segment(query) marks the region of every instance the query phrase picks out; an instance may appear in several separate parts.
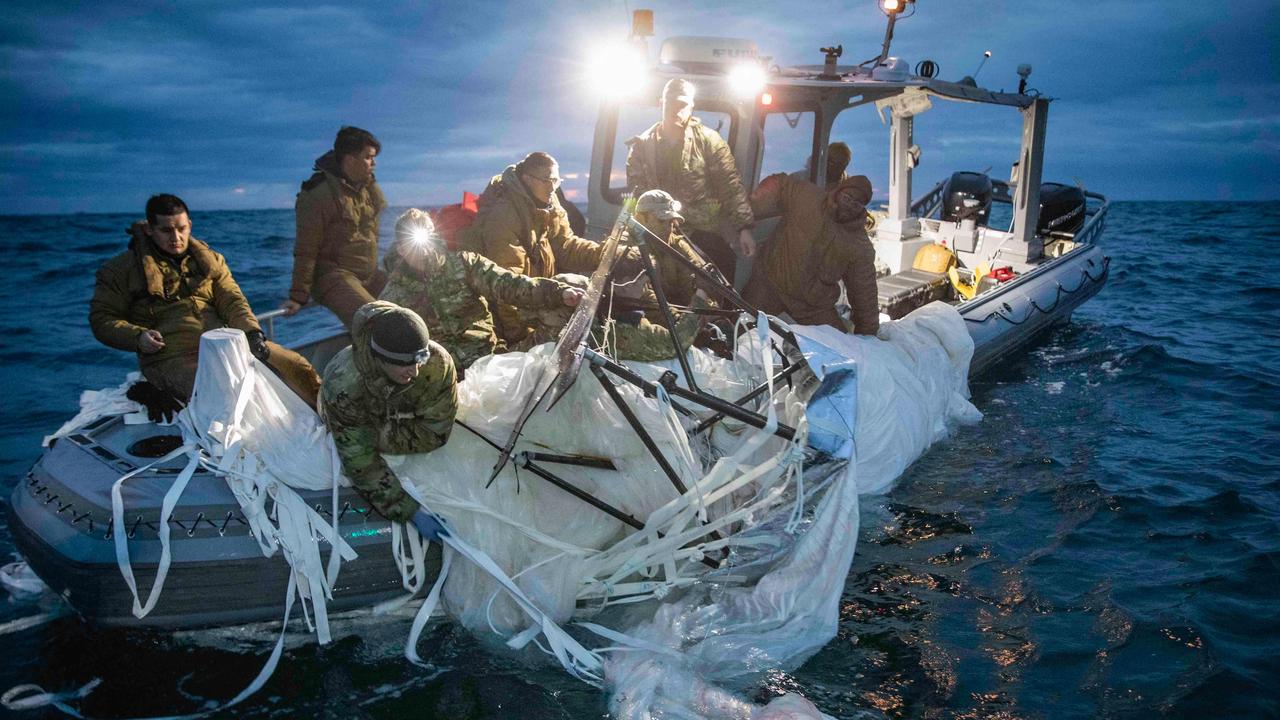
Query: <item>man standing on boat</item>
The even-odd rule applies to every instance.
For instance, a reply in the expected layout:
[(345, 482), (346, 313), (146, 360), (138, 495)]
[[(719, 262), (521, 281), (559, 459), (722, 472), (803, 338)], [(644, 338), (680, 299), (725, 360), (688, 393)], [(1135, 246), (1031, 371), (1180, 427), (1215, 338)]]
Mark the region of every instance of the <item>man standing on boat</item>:
[[(476, 252), (513, 273), (538, 278), (551, 278), (560, 273), (591, 274), (600, 262), (602, 247), (599, 243), (579, 237), (571, 230), (566, 213), (554, 195), (561, 182), (558, 163), (546, 152), (533, 152), (492, 179), (480, 198), (478, 213), (473, 223), (457, 233), (459, 249)], [(550, 330), (514, 305), (503, 303), (493, 309), (496, 317), (498, 334), (509, 347), (526, 346), (554, 340), (558, 328)]]
[(381, 298), (415, 311), (426, 323), (433, 337), (452, 354), (459, 374), (481, 357), (507, 351), (508, 347), (497, 335), (491, 306), (510, 305), (526, 310), (559, 310), (575, 307), (583, 296), (583, 291), (552, 278), (532, 277), (514, 273), (471, 251), (447, 252), (435, 232), (430, 215), (418, 209), (409, 209), (396, 223), (396, 242), (384, 260), (389, 278)]
[(754, 218), (729, 147), (716, 131), (706, 127), (692, 115), (694, 108), (694, 85), (678, 77), (666, 83), (661, 100), (662, 119), (643, 133), (627, 141), (630, 146), (626, 167), (628, 188), (637, 196), (651, 189), (663, 189), (682, 203), (689, 239), (710, 258), (731, 284), (736, 270), (736, 252), (750, 258), (756, 250), (751, 231)]
[(384, 460), (383, 454), (426, 454), (444, 445), (450, 435), (458, 407), (454, 361), (444, 348), (430, 339), (427, 325), (415, 312), (388, 302), (374, 301), (356, 310), (351, 326), (352, 344), (338, 353), (325, 369), (321, 414), (332, 435), (345, 473), (359, 492), (381, 515), (395, 522), (413, 523), (426, 538), (433, 539), (442, 531), (435, 516), (422, 510)]
[(187, 205), (175, 195), (162, 194), (151, 197), (146, 206), (146, 222), (134, 224), (129, 249), (108, 261), (98, 272), (88, 319), (96, 339), (111, 347), (137, 353), (141, 370), (150, 385), (139, 384), (130, 390), (130, 397), (146, 405), (156, 419), (171, 413), (190, 397), (196, 376), (200, 335), (213, 328), (228, 327), (245, 331), (251, 353), (277, 371), (292, 390), (314, 407), (321, 382), (313, 367), (298, 354), (266, 339), (249, 305), (233, 277), (223, 256), (193, 236)]
[(379, 215), (387, 204), (373, 174), (381, 145), (369, 131), (354, 127), (342, 127), (336, 136), (333, 149), (316, 160), (313, 176), (302, 184), (295, 206), (296, 238), (291, 290), (282, 307), (286, 315), (292, 315), (313, 298), (332, 311), (349, 327), (356, 310), (376, 297), (385, 285), (386, 276), (378, 266)]
[(876, 254), (866, 232), (866, 204), (870, 201), (872, 188), (866, 176), (851, 176), (828, 190), (781, 173), (765, 178), (751, 196), (751, 206), (757, 217), (781, 216), (781, 220), (765, 248), (744, 291), (744, 298), (758, 309), (776, 315), (787, 314), (797, 323), (809, 325), (826, 324), (846, 332), (847, 326), (835, 308), (843, 281), (850, 305), (854, 333), (874, 336), (880, 327), (874, 263)]

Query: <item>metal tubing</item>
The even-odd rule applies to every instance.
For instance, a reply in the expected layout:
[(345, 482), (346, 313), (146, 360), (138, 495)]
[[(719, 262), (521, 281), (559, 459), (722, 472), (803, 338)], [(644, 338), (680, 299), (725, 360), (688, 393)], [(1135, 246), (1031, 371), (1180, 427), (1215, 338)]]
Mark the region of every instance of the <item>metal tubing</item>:
[[(665, 244), (651, 232), (647, 232), (642, 235), (648, 252), (640, 253), (645, 273), (649, 276), (654, 293), (672, 342), (677, 360), (684, 374), (686, 383), (690, 389), (697, 390), (698, 386), (695, 380), (684, 349), (681, 345), (676, 329), (675, 321), (665, 295), (659, 268), (650, 256), (654, 243)], [(644, 226), (636, 220), (635, 225)]]
[[(768, 389), (770, 383), (763, 383), (734, 402), (735, 405), (742, 406), (758, 397)], [(723, 419), (724, 413), (717, 413), (699, 423), (690, 433), (694, 435), (700, 434)], [(776, 385), (786, 379), (801, 367), (801, 363), (794, 363), (775, 374), (772, 384)]]
[(605, 458), (569, 455), (539, 452), (524, 452), (523, 457), (529, 461), (538, 461), (616, 471), (616, 467), (611, 460)]
[[(764, 416), (744, 409), (734, 404), (703, 392), (693, 392), (675, 385), (664, 386), (669, 393), (676, 396), (728, 416), (757, 428), (764, 429), (768, 423)], [(588, 349), (584, 355), (592, 364), (593, 368), (599, 367), (640, 388), (648, 395), (656, 394), (656, 385), (623, 366), (596, 352)], [(779, 421), (772, 433), (789, 441), (794, 440), (796, 432), (794, 428)]]
[(687, 494), (688, 489), (665, 457), (652, 438), (610, 380), (604, 376), (604, 372), (599, 365), (593, 362), (590, 367), (592, 372), (597, 378), (619, 410), (676, 489), (682, 495)]

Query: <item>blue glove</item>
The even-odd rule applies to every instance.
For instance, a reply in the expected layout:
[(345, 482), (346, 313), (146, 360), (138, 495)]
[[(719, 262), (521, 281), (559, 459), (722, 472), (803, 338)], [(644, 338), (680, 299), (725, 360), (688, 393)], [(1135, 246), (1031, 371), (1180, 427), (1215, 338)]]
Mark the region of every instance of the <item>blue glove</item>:
[(439, 542), (442, 536), (448, 537), (449, 533), (440, 518), (424, 509), (419, 509), (411, 518), (411, 522), (423, 538), (429, 541)]

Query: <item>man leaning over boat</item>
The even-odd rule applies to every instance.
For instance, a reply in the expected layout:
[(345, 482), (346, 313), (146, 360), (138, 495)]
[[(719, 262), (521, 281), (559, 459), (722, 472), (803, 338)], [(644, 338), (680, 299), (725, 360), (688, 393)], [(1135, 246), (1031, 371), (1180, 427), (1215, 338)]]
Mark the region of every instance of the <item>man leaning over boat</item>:
[(435, 233), (433, 222), (426, 212), (410, 208), (396, 223), (394, 244), (384, 261), (388, 274), (388, 283), (380, 298), (413, 309), (426, 323), (433, 338), (447, 349), (454, 359), (459, 375), (481, 357), (508, 351), (506, 344), (497, 334), (491, 307), (506, 305), (519, 307), (527, 316), (533, 312), (564, 310), (576, 306), (583, 295), (583, 291), (553, 278), (531, 277), (514, 273), (472, 251), (449, 252)]
[(836, 309), (842, 280), (849, 300), (853, 330), (855, 334), (875, 335), (880, 327), (874, 264), (876, 254), (866, 232), (866, 204), (871, 200), (871, 182), (864, 176), (851, 176), (829, 190), (779, 172), (762, 181), (750, 198), (756, 217), (782, 217), (756, 264), (743, 294), (746, 300), (762, 311), (777, 315), (785, 314), (798, 323), (812, 325), (826, 324), (845, 332), (849, 328)]
[(247, 301), (233, 277), (224, 257), (191, 235), (192, 225), (186, 204), (174, 195), (162, 194), (151, 197), (146, 206), (146, 222), (136, 223), (130, 230), (132, 239), (127, 250), (112, 258), (98, 271), (88, 319), (95, 337), (107, 346), (137, 353), (140, 367), (147, 382), (130, 389), (130, 397), (146, 405), (155, 420), (168, 416), (190, 397), (196, 376), (200, 335), (210, 329), (229, 327), (245, 331), (252, 354), (278, 372), (293, 391), (314, 407), (321, 382), (314, 369), (301, 355), (267, 340)]
[(432, 341), (426, 324), (416, 312), (388, 302), (374, 301), (356, 311), (351, 326), (352, 344), (338, 353), (326, 367), (322, 389), (321, 414), (333, 437), (343, 469), (355, 488), (381, 514), (394, 522), (413, 523), (427, 539), (435, 538), (441, 530), (436, 518), (422, 509), (404, 489), (382, 455), (428, 453), (447, 443), (459, 407), (454, 361), (444, 347)]

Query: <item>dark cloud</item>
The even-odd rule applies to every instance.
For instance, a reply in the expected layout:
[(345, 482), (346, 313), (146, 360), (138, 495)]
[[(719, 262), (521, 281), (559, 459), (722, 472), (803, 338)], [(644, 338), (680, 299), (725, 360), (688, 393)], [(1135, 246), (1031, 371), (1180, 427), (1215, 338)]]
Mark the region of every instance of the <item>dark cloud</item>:
[[(393, 203), (449, 202), (533, 148), (559, 156), (565, 173), (586, 173), (595, 105), (578, 81), (586, 48), (601, 37), (626, 32), (624, 3), (565, 1), (536, 6), (515, 3), (279, 4), (267, 7), (255, 2), (187, 3), (8, 3), (0, 33), (0, 193), (0, 213), (131, 210), (158, 188), (183, 193), (207, 208), (285, 206), (341, 123), (371, 128), (385, 143), (378, 173)], [(899, 23), (893, 52), (912, 61), (934, 58), (949, 79), (973, 72), (984, 49), (994, 53), (978, 78), (988, 87), (1013, 88), (1019, 62), (1033, 64), (1032, 84), (1054, 98), (1047, 174), (1056, 179), (1080, 178), (1097, 188), (1125, 198), (1274, 197), (1280, 178), (1279, 14), (1273, 2), (1212, 3), (1159, 0), (1115, 2), (919, 2), (915, 15)], [(781, 64), (821, 63), (820, 46), (841, 42), (853, 63), (877, 53), (884, 20), (869, 0), (838, 8), (827, 2), (656, 4), (658, 35), (708, 34), (752, 37)], [(926, 186), (955, 168), (1006, 168), (1017, 129), (1017, 115), (938, 108), (917, 123), (925, 158), (917, 182)], [(885, 129), (869, 114), (838, 125), (855, 146), (855, 163), (883, 186)]]

